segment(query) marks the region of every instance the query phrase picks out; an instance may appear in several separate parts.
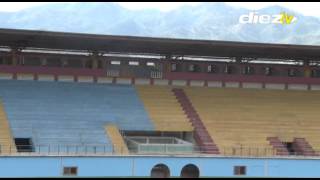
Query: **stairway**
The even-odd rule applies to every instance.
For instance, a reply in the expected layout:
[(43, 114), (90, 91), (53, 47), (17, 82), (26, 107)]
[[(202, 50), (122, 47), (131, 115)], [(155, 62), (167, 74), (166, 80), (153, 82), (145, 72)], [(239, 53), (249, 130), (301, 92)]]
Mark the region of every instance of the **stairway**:
[(117, 154), (129, 154), (129, 151), (125, 142), (117, 126), (115, 125), (107, 125), (105, 128), (108, 136), (112, 143), (113, 147), (113, 152), (115, 152)]
[(207, 130), (195, 109), (187, 96), (183, 90), (184, 89), (177, 88), (172, 89), (172, 90), (175, 95), (188, 118), (194, 128), (194, 137), (198, 144), (201, 148), (199, 149), (203, 152), (210, 154), (219, 154), (219, 150), (213, 140), (210, 136)]
[(7, 118), (7, 116), (5, 112), (4, 107), (1, 101), (0, 102), (0, 154), (6, 154), (13, 153), (17, 152), (16, 148), (11, 132)]
[(276, 150), (276, 155), (286, 155), (288, 156), (290, 154), (286, 147), (285, 146), (280, 140), (278, 137), (268, 137), (267, 139), (272, 147)]
[(293, 142), (294, 144), (295, 149), (298, 153), (299, 151), (301, 155), (308, 156), (318, 156), (318, 155), (312, 147), (307, 141), (305, 138), (294, 138)]

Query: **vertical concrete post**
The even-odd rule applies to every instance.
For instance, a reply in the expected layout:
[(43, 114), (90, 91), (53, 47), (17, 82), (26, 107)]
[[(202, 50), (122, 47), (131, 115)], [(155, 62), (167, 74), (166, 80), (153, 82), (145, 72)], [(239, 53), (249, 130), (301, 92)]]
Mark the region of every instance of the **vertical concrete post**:
[(304, 60), (306, 61), (303, 61), (304, 73), (304, 77), (311, 77), (312, 71), (308, 60)]
[(19, 57), (19, 54), (20, 50), (18, 48), (14, 47), (12, 48), (11, 49), (11, 54), (12, 62), (12, 66), (17, 66)]

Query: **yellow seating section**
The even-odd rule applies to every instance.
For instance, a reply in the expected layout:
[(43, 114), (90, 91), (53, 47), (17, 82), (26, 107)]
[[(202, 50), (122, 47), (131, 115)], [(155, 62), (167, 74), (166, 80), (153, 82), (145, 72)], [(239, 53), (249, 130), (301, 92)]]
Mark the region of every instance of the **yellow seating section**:
[[(279, 137), (281, 141), (292, 141), (294, 137), (304, 137), (312, 146), (316, 150), (320, 150), (320, 92), (312, 91), (295, 91), (273, 90), (243, 89), (205, 88), (191, 87), (185, 87), (185, 91), (211, 135), (221, 151), (231, 151), (232, 147), (258, 148), (273, 149), (266, 138), (275, 136)], [(265, 153), (263, 150), (261, 153)]]
[(14, 141), (12, 136), (10, 127), (7, 118), (4, 107), (1, 101), (0, 102), (0, 149), (1, 153), (0, 154), (6, 154), (13, 153), (17, 152)]
[(113, 145), (113, 149), (116, 154), (129, 154), (129, 151), (125, 142), (117, 126), (115, 125), (107, 125), (105, 128), (107, 134)]
[(166, 86), (146, 86), (140, 85), (142, 86), (136, 86), (137, 91), (140, 98), (144, 104), (144, 106), (150, 118), (155, 126), (155, 131), (185, 131), (185, 132), (189, 131), (193, 131), (193, 128), (187, 117), (175, 96), (170, 87)]

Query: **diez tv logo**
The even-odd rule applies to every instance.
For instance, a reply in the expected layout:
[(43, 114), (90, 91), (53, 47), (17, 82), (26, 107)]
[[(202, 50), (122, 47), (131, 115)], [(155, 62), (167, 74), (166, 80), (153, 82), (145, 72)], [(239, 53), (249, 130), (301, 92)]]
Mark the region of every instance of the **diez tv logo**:
[(277, 24), (288, 25), (293, 23), (297, 21), (297, 17), (294, 16), (284, 12), (282, 12), (279, 14), (270, 15), (268, 14), (258, 14), (258, 12), (250, 12), (250, 13), (245, 15), (241, 15), (239, 18), (239, 23), (244, 24)]

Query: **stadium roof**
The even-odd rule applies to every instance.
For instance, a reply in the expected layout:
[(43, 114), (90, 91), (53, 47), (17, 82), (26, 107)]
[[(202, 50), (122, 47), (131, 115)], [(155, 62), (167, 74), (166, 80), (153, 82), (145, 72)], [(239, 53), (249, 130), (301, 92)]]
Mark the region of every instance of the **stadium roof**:
[(300, 60), (320, 60), (320, 46), (302, 45), (273, 44), (261, 43), (254, 43), (223, 41), (201, 40), (180, 39), (160, 38), (124, 36), (102, 35), (73, 33), (57, 32), (30, 30), (4, 29), (0, 29), (0, 46), (8, 46), (51, 49), (57, 49), (75, 51), (80, 51), (87, 50), (111, 53), (126, 53), (149, 54), (172, 55), (197, 56), (211, 56), (234, 57), (265, 58), (291, 59)]

